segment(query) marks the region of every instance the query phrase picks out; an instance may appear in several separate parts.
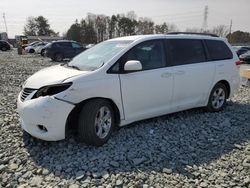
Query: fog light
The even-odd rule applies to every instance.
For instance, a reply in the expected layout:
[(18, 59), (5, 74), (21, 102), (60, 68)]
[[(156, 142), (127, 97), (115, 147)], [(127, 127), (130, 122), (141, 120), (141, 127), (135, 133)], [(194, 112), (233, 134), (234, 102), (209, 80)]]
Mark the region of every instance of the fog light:
[(42, 125), (37, 125), (40, 130), (44, 132), (47, 132), (48, 131), (46, 127)]

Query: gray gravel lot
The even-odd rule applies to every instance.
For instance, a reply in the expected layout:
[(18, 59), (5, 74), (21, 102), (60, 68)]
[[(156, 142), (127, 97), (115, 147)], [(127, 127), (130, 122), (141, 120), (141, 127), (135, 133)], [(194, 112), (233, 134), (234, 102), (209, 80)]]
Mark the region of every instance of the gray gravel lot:
[(159, 187), (243, 187), (250, 188), (250, 88), (241, 87), (238, 94), (229, 101), (224, 111), (217, 113), (209, 113), (201, 109), (195, 109), (138, 122), (115, 131), (109, 142), (102, 147), (97, 148), (77, 143), (72, 134), (66, 140), (55, 142), (47, 142), (36, 139), (23, 132), (20, 126), (16, 109), (16, 98), (21, 89), (21, 84), (32, 74), (40, 69), (55, 64), (48, 59), (30, 55), (19, 57), (14, 50), (10, 52), (0, 52), (0, 81), (1, 85), (0, 90), (0, 174), (0, 187), (68, 187), (72, 188), (83, 187), (133, 187), (138, 188)]

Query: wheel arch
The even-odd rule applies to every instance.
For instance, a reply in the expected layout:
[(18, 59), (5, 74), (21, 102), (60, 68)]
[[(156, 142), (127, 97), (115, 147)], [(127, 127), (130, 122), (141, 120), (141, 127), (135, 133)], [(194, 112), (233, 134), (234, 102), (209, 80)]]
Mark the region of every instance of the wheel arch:
[(226, 88), (227, 90), (227, 97), (226, 95), (227, 99), (228, 99), (230, 95), (231, 91), (231, 88), (229, 82), (225, 80), (222, 80), (218, 81), (215, 85), (219, 83), (223, 84)]
[(121, 118), (121, 113), (118, 107), (115, 102), (111, 99), (102, 97), (93, 97), (95, 98), (90, 98), (82, 101), (75, 105), (75, 106), (72, 110), (68, 116), (66, 123), (65, 130), (67, 136), (67, 132), (71, 129), (75, 130), (77, 128), (78, 120), (80, 112), (83, 107), (87, 102), (95, 100), (100, 99), (108, 101), (111, 105), (114, 111), (115, 119), (115, 124), (117, 127), (120, 123)]

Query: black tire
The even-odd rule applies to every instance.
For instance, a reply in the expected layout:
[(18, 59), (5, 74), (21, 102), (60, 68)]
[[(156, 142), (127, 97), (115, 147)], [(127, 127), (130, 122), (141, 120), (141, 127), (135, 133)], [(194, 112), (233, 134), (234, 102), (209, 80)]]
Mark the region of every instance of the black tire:
[(64, 54), (58, 53), (56, 54), (55, 55), (53, 59), (54, 61), (59, 62), (63, 61), (64, 58), (63, 55)]
[[(228, 95), (228, 91), (225, 85), (221, 83), (217, 83), (213, 88), (210, 94), (208, 103), (206, 107), (206, 110), (210, 112), (217, 112), (222, 110), (226, 104), (226, 100)], [(215, 101), (218, 100), (218, 104), (220, 105), (215, 105)], [(219, 96), (219, 91), (220, 91), (224, 92)], [(217, 98), (219, 97), (223, 98), (224, 99), (215, 99)], [(218, 94), (218, 96), (215, 97), (214, 94)], [(223, 96), (225, 97), (222, 97)]]
[(45, 49), (41, 50), (41, 56), (45, 56), (45, 50), (43, 50)]
[(30, 49), (29, 52), (30, 53), (34, 53), (36, 51), (34, 49)]
[[(78, 136), (78, 140), (87, 144), (95, 146), (101, 146), (107, 142), (110, 137), (113, 130), (115, 121), (114, 120), (114, 112), (112, 108), (112, 107), (108, 101), (100, 99), (96, 99), (98, 100), (93, 100), (86, 103), (81, 110), (78, 122), (78, 130), (77, 134)], [(98, 130), (96, 124), (96, 118), (98, 118), (98, 114), (102, 108), (105, 108), (109, 110), (111, 118), (111, 125), (109, 131), (105, 131), (107, 132), (104, 134), (108, 134), (105, 137), (101, 138), (97, 135)], [(101, 132), (103, 132), (103, 128)]]
[(6, 47), (2, 47), (1, 50), (3, 51), (7, 51), (7, 48)]

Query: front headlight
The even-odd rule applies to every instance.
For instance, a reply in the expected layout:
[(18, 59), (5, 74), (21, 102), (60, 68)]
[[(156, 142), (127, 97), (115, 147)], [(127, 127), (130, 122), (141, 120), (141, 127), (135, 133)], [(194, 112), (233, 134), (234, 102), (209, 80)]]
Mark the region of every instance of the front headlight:
[(45, 86), (39, 89), (35, 94), (33, 98), (33, 99), (36, 98), (43, 96), (49, 96), (54, 95), (66, 90), (67, 89), (72, 85), (72, 82), (68, 83), (58, 84), (47, 86)]

